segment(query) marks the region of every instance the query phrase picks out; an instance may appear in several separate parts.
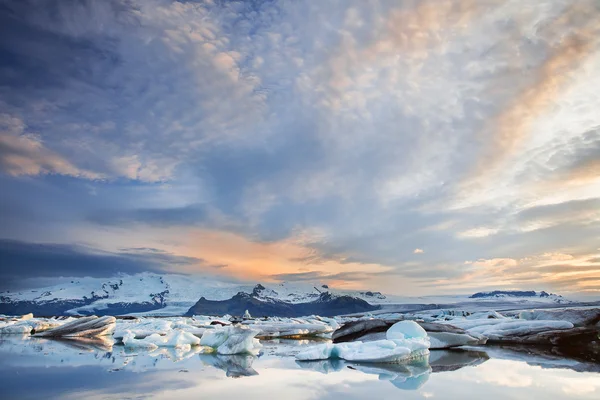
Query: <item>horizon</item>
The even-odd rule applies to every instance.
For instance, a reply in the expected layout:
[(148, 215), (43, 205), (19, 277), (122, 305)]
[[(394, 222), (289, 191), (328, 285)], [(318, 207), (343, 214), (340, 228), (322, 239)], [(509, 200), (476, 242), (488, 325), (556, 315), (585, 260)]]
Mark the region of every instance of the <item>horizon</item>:
[(542, 290), (572, 298), (600, 297), (600, 71), (600, 7), (595, 0), (553, 0), (524, 5), (516, 0), (470, 1), (291, 2), (280, 0), (261, 2), (131, 0), (46, 2), (25, 1), (0, 3), (0, 291), (24, 290), (87, 276), (104, 279), (144, 272), (188, 275), (229, 282), (324, 284), (343, 290), (370, 290), (400, 297), (437, 296), (500, 290)]

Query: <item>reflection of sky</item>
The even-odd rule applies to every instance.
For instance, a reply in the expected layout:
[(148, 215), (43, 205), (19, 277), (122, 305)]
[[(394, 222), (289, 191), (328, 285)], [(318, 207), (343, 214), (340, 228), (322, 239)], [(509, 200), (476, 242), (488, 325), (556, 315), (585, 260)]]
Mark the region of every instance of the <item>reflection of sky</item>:
[(425, 361), (402, 365), (349, 364), (340, 360), (298, 364), (291, 355), (296, 349), (291, 345), (277, 345), (278, 354), (289, 354), (285, 356), (272, 356), (275, 344), (268, 345), (264, 355), (257, 358), (250, 356), (221, 356), (165, 350), (148, 353), (127, 352), (121, 347), (116, 346), (110, 351), (85, 346), (77, 348), (63, 343), (45, 340), (22, 341), (18, 338), (4, 339), (0, 340), (0, 385), (6, 398), (91, 398), (154, 398), (159, 399), (220, 398), (267, 399), (278, 397), (292, 400), (390, 398), (420, 399), (425, 398), (487, 399), (536, 398), (569, 399), (596, 399), (600, 393), (600, 374), (577, 372), (565, 369), (549, 369), (528, 365), (525, 361), (493, 358), (481, 360), (482, 352), (464, 352), (457, 360), (469, 365), (452, 371), (436, 372), (435, 363), (443, 357), (448, 365), (453, 358), (449, 352), (437, 353), (431, 359), (431, 366)]

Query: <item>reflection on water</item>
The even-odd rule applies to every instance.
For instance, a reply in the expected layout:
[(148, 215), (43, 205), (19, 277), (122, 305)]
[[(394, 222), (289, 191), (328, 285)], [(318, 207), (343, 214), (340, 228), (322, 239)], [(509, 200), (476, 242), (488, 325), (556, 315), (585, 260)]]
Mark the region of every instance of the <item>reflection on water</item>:
[(521, 398), (598, 398), (600, 394), (600, 377), (594, 365), (576, 359), (560, 358), (546, 350), (490, 347), (448, 351), (432, 351), (430, 356), (407, 364), (360, 364), (339, 360), (296, 362), (293, 356), (303, 347), (314, 343), (307, 341), (281, 340), (263, 342), (265, 346), (259, 356), (206, 354), (200, 346), (188, 351), (166, 348), (150, 351), (132, 351), (113, 343), (112, 339), (60, 340), (10, 336), (0, 338), (0, 382), (3, 399), (76, 398), (226, 398), (241, 397), (245, 399), (283, 397), (291, 399), (327, 399), (398, 398), (400, 388), (403, 398), (486, 398), (490, 399)]
[(256, 357), (252, 355), (227, 355), (205, 354), (198, 355), (202, 362), (213, 367), (226, 371), (226, 376), (235, 378), (259, 375), (258, 372), (251, 367)]

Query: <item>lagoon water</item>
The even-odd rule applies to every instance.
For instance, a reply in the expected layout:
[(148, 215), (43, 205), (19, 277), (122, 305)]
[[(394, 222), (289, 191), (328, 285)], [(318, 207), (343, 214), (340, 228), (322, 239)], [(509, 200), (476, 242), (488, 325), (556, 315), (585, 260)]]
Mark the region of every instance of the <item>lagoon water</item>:
[(430, 358), (407, 364), (353, 364), (338, 360), (311, 362), (297, 362), (293, 357), (301, 348), (315, 344), (308, 341), (266, 341), (259, 357), (247, 355), (225, 356), (201, 353), (199, 348), (186, 353), (171, 349), (131, 352), (122, 347), (103, 340), (65, 341), (9, 336), (0, 338), (0, 399), (7, 399), (222, 399), (280, 399), (291, 400), (344, 399), (487, 399), (600, 399), (600, 365), (579, 360), (557, 357), (548, 352), (517, 351), (506, 348), (487, 347), (450, 351), (432, 351)]

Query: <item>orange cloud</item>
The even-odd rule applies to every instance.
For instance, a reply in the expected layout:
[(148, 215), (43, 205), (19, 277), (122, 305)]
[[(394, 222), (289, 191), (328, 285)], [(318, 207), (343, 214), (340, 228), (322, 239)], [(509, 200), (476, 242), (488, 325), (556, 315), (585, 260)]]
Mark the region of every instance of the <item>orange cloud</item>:
[[(273, 242), (263, 242), (253, 241), (241, 235), (229, 232), (212, 230), (193, 230), (188, 234), (188, 238), (181, 245), (178, 252), (183, 255), (196, 257), (205, 260), (208, 265), (224, 265), (221, 272), (243, 279), (274, 281), (274, 275), (299, 273), (304, 272), (315, 272), (322, 273), (327, 281), (327, 276), (342, 273), (363, 273), (367, 271), (371, 273), (389, 271), (390, 267), (377, 264), (365, 264), (353, 262), (346, 262), (342, 256), (338, 259), (321, 257), (311, 248), (305, 244), (305, 239), (300, 236)], [(332, 284), (349, 288), (358, 288), (363, 287), (363, 282), (347, 281), (339, 278), (328, 282)]]
[(10, 116), (6, 114), (0, 114), (0, 169), (10, 175), (18, 176), (21, 175), (35, 175), (51, 173), (81, 177), (91, 179), (101, 179), (101, 175), (89, 171), (81, 170), (64, 158), (44, 146), (41, 140), (35, 135), (26, 132), (24, 123), (18, 118)]

